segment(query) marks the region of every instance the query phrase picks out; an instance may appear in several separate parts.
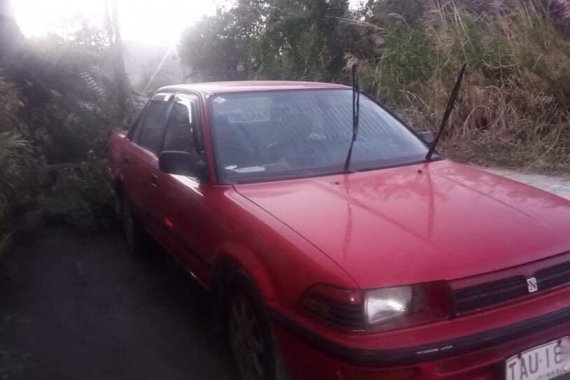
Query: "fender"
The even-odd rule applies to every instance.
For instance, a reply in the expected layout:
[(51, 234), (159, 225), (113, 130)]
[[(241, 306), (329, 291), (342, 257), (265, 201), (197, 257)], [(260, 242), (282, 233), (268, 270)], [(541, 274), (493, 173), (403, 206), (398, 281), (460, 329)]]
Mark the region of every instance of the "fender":
[(277, 299), (277, 295), (267, 269), (255, 252), (239, 243), (234, 241), (226, 241), (214, 252), (213, 268), (211, 282), (219, 280), (218, 276), (223, 276), (228, 274), (219, 272), (225, 272), (225, 268), (229, 264), (246, 272), (251, 278), (262, 295), (268, 303), (272, 303)]

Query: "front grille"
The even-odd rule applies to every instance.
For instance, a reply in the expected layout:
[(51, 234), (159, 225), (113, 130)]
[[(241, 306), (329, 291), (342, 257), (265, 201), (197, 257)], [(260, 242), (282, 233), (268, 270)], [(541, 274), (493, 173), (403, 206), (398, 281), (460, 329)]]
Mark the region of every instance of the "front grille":
[[(529, 295), (527, 280), (527, 276), (522, 275), (518, 275), (491, 282), (484, 283), (457, 289), (452, 292), (456, 315), (460, 315), (469, 312), (507, 302)], [(531, 294), (536, 294), (560, 286), (566, 285), (570, 283), (570, 262), (559, 264), (541, 269), (529, 277), (535, 277), (538, 285), (538, 291)]]
[(461, 314), (481, 308), (508, 301), (528, 294), (525, 276), (517, 276), (488, 283), (480, 284), (457, 290), (453, 292), (453, 295), (456, 313)]
[(536, 272), (535, 276), (537, 280), (539, 290), (544, 289), (548, 289), (570, 283), (570, 261), (562, 264), (540, 270)]

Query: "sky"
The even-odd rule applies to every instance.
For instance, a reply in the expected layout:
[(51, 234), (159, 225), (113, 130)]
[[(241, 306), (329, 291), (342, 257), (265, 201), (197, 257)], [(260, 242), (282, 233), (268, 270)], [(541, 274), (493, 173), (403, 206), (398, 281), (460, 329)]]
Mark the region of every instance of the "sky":
[[(151, 43), (174, 43), (178, 41), (182, 31), (205, 15), (214, 14), (218, 0), (118, 0), (122, 35), (124, 40)], [(90, 25), (97, 26), (102, 25), (105, 11), (105, 0), (12, 0), (12, 7), (16, 20), (22, 31), (28, 37), (39, 37), (44, 36), (51, 32), (62, 32), (65, 24), (70, 20), (87, 20)]]
[[(152, 44), (173, 44), (179, 41), (182, 31), (205, 15), (214, 14), (217, 5), (225, 0), (117, 0), (119, 5), (119, 12), (122, 33), (124, 41), (134, 41)], [(105, 9), (105, 0), (12, 0), (11, 3), (16, 20), (22, 31), (28, 37), (41, 37), (53, 32), (60, 33), (64, 32), (64, 25), (71, 20), (87, 20), (90, 25), (101, 26)], [(352, 7), (362, 0), (350, 0)]]

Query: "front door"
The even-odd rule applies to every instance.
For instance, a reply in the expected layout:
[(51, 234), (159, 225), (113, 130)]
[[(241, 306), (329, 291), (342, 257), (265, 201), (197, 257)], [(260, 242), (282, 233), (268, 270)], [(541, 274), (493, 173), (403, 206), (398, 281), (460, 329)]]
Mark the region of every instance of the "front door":
[[(161, 190), (160, 195), (161, 199), (160, 218), (169, 235), (163, 240), (165, 246), (193, 273), (202, 279), (207, 267), (203, 255), (205, 247), (203, 243), (205, 233), (212, 225), (203, 191), (207, 189), (208, 185), (200, 182), (197, 178), (162, 173), (160, 177)], [(204, 150), (201, 135), (198, 99), (195, 95), (177, 94), (168, 121), (162, 149), (166, 151), (183, 151), (191, 154), (195, 160), (205, 160)]]
[(172, 108), (172, 94), (156, 94), (143, 112), (142, 119), (133, 134), (132, 139), (125, 151), (125, 157), (123, 157), (129, 168), (126, 172), (126, 184), (132, 207), (143, 224), (150, 233), (158, 239), (161, 231), (161, 222), (158, 218), (160, 203), (159, 195), (160, 189), (160, 173), (158, 165), (158, 155), (162, 146), (168, 117)]

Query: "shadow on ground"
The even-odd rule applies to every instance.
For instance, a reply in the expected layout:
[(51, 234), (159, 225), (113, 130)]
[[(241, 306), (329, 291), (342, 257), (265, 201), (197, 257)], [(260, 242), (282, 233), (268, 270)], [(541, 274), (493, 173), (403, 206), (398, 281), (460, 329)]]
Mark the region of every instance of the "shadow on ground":
[(5, 271), (9, 277), (0, 277), (0, 379), (107, 379), (232, 379), (228, 357), (221, 343), (210, 327), (209, 297), (171, 258), (156, 251), (142, 257), (135, 257), (126, 252), (120, 233), (115, 232), (93, 235), (84, 235), (68, 228), (47, 228), (33, 234), (24, 242), (18, 243), (4, 259)]

